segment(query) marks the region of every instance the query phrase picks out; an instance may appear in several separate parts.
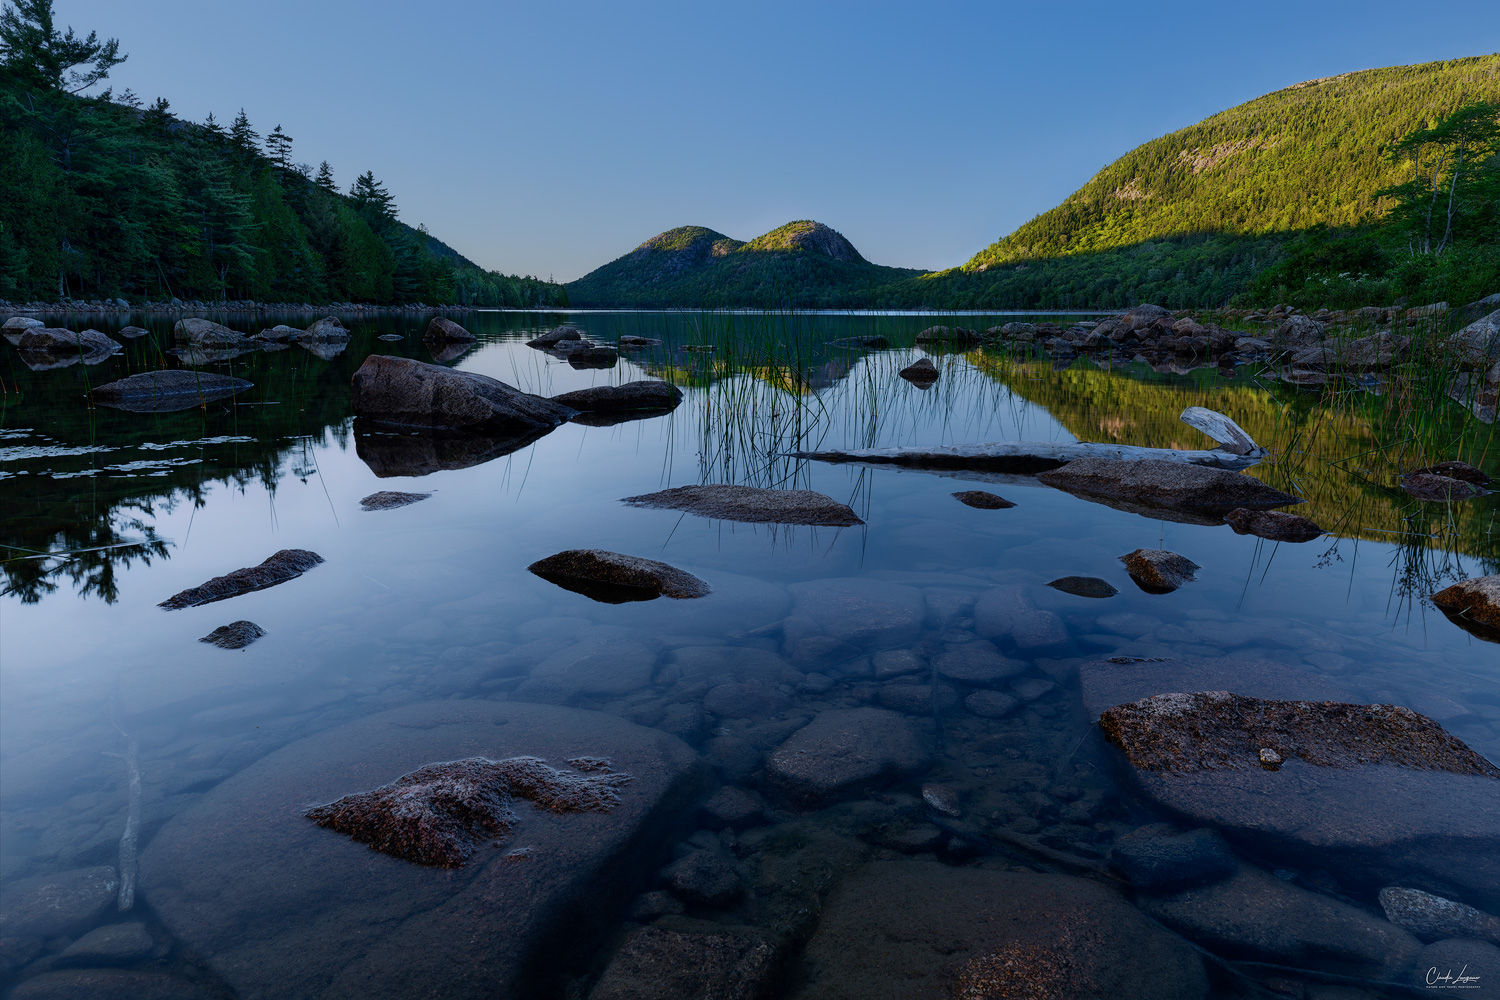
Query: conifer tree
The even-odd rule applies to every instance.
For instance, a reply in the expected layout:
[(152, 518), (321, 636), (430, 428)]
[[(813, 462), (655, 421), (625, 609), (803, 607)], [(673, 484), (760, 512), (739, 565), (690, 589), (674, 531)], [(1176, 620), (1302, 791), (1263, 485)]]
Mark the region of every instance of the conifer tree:
[(265, 144), (268, 152), (273, 163), (283, 172), (290, 171), (291, 165), (290, 156), (293, 138), (283, 132), (281, 125), (278, 123), (270, 134), (266, 137)]
[(259, 144), (260, 136), (252, 128), (245, 112), (242, 107), (231, 126), (229, 135), (231, 144), (239, 153), (244, 160), (251, 160), (259, 155)]
[(320, 164), (314, 183), (319, 188), (329, 194), (337, 194), (337, 189), (330, 164), (324, 159)]
[(56, 30), (53, 0), (13, 0), (0, 10), (0, 65), (28, 85), (78, 95), (106, 79), (111, 68), (124, 62), (128, 56), (120, 54), (118, 39), (99, 40), (96, 33), (91, 31), (86, 38), (79, 38), (70, 26), (63, 33)]
[(351, 205), (378, 234), (397, 218), (397, 208), (393, 198), (383, 184), (376, 180), (372, 171), (367, 171), (356, 179), (350, 190)]

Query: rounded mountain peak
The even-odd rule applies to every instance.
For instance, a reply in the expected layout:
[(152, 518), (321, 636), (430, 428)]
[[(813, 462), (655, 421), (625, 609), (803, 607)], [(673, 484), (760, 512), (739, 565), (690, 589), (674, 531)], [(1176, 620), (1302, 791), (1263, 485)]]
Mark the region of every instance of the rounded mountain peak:
[(633, 253), (638, 255), (654, 251), (672, 253), (714, 252), (719, 255), (726, 251), (718, 249), (726, 245), (731, 250), (743, 245), (741, 241), (734, 240), (721, 233), (702, 226), (682, 226), (663, 232), (640, 244)]
[(800, 220), (786, 224), (747, 243), (740, 249), (748, 251), (804, 251), (816, 253), (841, 261), (863, 263), (867, 262), (846, 238), (828, 226), (811, 220)]

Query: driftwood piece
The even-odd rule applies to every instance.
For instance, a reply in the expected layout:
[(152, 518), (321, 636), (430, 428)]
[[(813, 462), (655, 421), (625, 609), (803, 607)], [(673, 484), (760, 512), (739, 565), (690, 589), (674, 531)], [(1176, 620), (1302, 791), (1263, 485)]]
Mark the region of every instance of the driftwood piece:
[(1224, 414), (1199, 406), (1190, 406), (1179, 416), (1182, 421), (1204, 433), (1218, 443), (1222, 449), (1240, 455), (1265, 455), (1265, 450), (1257, 446), (1253, 439), (1234, 421)]

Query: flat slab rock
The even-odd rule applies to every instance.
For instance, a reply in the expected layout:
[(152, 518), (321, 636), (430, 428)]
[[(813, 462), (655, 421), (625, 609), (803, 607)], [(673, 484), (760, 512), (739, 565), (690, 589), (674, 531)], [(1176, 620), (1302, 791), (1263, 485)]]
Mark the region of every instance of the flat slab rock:
[(529, 571), (563, 587), (607, 603), (620, 603), (663, 596), (678, 599), (701, 598), (712, 592), (710, 586), (703, 580), (663, 562), (597, 549), (566, 550), (536, 562), (527, 567)]
[(814, 806), (864, 791), (871, 787), (920, 770), (929, 758), (910, 722), (895, 712), (871, 708), (825, 710), (806, 726), (798, 730), (769, 755), (764, 768), (768, 782), (787, 798), (804, 805)]
[[(1156, 807), (1196, 825), (1214, 826), (1231, 838), (1251, 842), (1256, 850), (1307, 867), (1325, 867), (1347, 886), (1417, 885), (1476, 906), (1493, 908), (1500, 899), (1500, 770), (1430, 719), (1399, 706), (1263, 700), (1220, 692), (1158, 695), (1104, 711), (1098, 724), (1108, 740), (1122, 749), (1129, 775), (1142, 795)], [(1461, 803), (1455, 808), (1435, 807), (1433, 803)]]
[(369, 355), (352, 377), (352, 403), (355, 414), (383, 424), (454, 430), (492, 431), (510, 434), (546, 431), (571, 417), (576, 411), (550, 400), (524, 392), (486, 376), (393, 356)]
[(820, 493), (804, 490), (783, 490), (731, 485), (712, 484), (679, 487), (645, 495), (623, 498), (623, 502), (639, 507), (676, 509), (706, 517), (752, 523), (773, 523), (830, 526), (851, 526), (865, 523), (848, 506)]
[(589, 412), (624, 410), (665, 410), (673, 408), (681, 402), (683, 395), (680, 389), (668, 382), (647, 380), (639, 380), (615, 386), (595, 386), (564, 393), (552, 397), (553, 401), (580, 411)]
[(1040, 473), (1037, 478), (1046, 485), (1087, 498), (1096, 497), (1110, 498), (1148, 507), (1220, 511), (1220, 516), (1235, 508), (1259, 509), (1278, 507), (1303, 502), (1242, 473), (1181, 462), (1147, 459), (1134, 461), (1103, 458), (1083, 458), (1056, 469)]
[(432, 493), (415, 493), (396, 491), (380, 491), (367, 496), (360, 501), (362, 511), (374, 511), (395, 509), (409, 505), (431, 497)]
[(274, 554), (257, 566), (239, 569), (212, 579), (196, 587), (182, 591), (157, 605), (170, 610), (187, 608), (227, 599), (287, 582), (324, 561), (321, 556), (308, 550), (284, 549)]
[(253, 383), (243, 379), (217, 374), (178, 369), (169, 369), (161, 371), (142, 373), (97, 387), (90, 395), (96, 402), (115, 408), (138, 412), (168, 412), (191, 408), (205, 402), (228, 397), (253, 387)]
[[(666, 826), (695, 801), (699, 774), (696, 754), (674, 737), (599, 713), (539, 705), (481, 701), (445, 701), (413, 705), (372, 716), (293, 743), (217, 786), (161, 829), (141, 857), (141, 892), (169, 929), (239, 995), (272, 998), (528, 997), (548, 994), (545, 974), (573, 949), (591, 946), (603, 914), (633, 889), (631, 873), (647, 868)], [(531, 755), (563, 768), (570, 759), (601, 757), (632, 777), (612, 811), (561, 813), (525, 808), (504, 848), (479, 847), (463, 868), (426, 867), (382, 853), (306, 819), (308, 806), (380, 786), (428, 762), (479, 757), (498, 759)]]
[(929, 861), (900, 860), (869, 863), (843, 881), (825, 904), (819, 926), (806, 951), (814, 978), (792, 996), (797, 1000), (977, 1000), (1014, 997), (1029, 1000), (1191, 1000), (1208, 996), (1208, 983), (1199, 957), (1192, 948), (1142, 915), (1116, 892), (1100, 884), (1067, 876), (948, 866)]

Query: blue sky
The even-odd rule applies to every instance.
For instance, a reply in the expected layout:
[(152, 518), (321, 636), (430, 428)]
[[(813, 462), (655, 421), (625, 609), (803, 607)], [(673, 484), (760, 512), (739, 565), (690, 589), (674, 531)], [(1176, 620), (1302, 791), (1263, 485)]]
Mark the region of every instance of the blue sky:
[(1301, 80), (1365, 68), (1500, 51), (1500, 14), (1494, 0), (1480, 2), (1038, 3), (497, 3), (480, 0), (255, 0), (57, 0), (58, 21), (119, 38), (131, 58), (110, 81), (149, 100), (164, 95), (183, 118), (230, 120), (241, 105), (263, 135), (279, 122), (295, 139), (296, 160), (331, 163), (342, 186), (368, 168), (393, 191), (405, 222), (419, 223), (486, 267), (571, 280), (673, 226), (699, 223), (746, 240), (794, 218), (815, 218), (843, 232), (872, 261), (910, 267), (950, 267), (1054, 204), (1127, 149), (1241, 102)]

